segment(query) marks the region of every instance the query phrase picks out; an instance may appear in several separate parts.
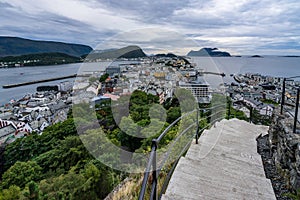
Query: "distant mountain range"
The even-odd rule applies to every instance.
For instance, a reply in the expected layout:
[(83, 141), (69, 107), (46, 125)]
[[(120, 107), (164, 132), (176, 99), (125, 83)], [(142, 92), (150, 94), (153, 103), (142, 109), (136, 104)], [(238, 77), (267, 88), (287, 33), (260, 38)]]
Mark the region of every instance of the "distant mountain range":
[(203, 57), (207, 56), (216, 57), (229, 57), (231, 56), (230, 53), (226, 52), (219, 51), (218, 48), (203, 48), (198, 51), (193, 51), (193, 50), (188, 53), (187, 56), (194, 56)]
[(118, 49), (99, 50), (96, 50), (90, 53), (86, 58), (87, 60), (104, 59), (108, 59), (127, 58), (132, 58), (147, 57), (147, 56), (139, 46), (138, 46), (133, 45)]
[(89, 53), (93, 50), (90, 46), (78, 44), (64, 43), (60, 42), (48, 41), (42, 41), (32, 40), (16, 37), (10, 37), (0, 36), (0, 57), (11, 56), (16, 56), (28, 54), (45, 53), (54, 53), (54, 52), (67, 54), (71, 56), (74, 56), (79, 57), (85, 54)]

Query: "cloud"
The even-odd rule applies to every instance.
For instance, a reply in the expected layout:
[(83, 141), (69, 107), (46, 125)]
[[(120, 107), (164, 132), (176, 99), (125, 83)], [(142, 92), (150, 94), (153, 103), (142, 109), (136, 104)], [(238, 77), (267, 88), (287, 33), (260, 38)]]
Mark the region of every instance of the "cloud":
[(138, 0), (133, 1), (131, 0), (112, 0), (108, 1), (104, 0), (99, 1), (105, 5), (111, 10), (116, 11), (114, 12), (119, 12), (126, 16), (129, 12), (131, 15), (138, 16), (135, 19), (142, 22), (147, 23), (154, 24), (152, 23), (159, 24), (168, 21), (169, 17), (172, 15), (173, 11), (180, 8), (185, 6), (187, 3), (186, 1), (178, 0), (169, 1), (153, 0), (152, 1)]
[(150, 28), (138, 29), (124, 32), (117, 34), (112, 37), (108, 39), (103, 43), (99, 44), (95, 49), (116, 48), (131, 45), (137, 45), (144, 49), (148, 54), (155, 53), (167, 53), (171, 52), (176, 53), (181, 55), (185, 55), (190, 49), (198, 48), (198, 45), (195, 40), (189, 38), (183, 34), (181, 34), (170, 29), (162, 28), (158, 28)]
[[(268, 0), (242, 0), (238, 1), (232, 0), (213, 0), (209, 1), (199, 0), (184, 1), (180, 0), (168, 1), (148, 0), (108, 0), (90, 0), (84, 1), (76, 0), (52, 1), (42, 0), (38, 1), (32, 0), (0, 0), (0, 15), (1, 21), (0, 28), (1, 34), (19, 36), (34, 39), (54, 40), (87, 44), (96, 47), (100, 43), (110, 46), (130, 44), (134, 43), (148, 49), (172, 49), (172, 45), (179, 52), (179, 46), (186, 50), (195, 47), (183, 38), (182, 34), (193, 40), (200, 46), (194, 48), (207, 47), (217, 47), (241, 54), (252, 54), (264, 51), (263, 54), (274, 53), (284, 54), (292, 52), (298, 53), (299, 46), (300, 20), (300, 3), (296, 0), (282, 0), (278, 1)], [(162, 28), (172, 31), (163, 32)], [(178, 32), (179, 38), (173, 31)], [(111, 45), (107, 41), (111, 40)]]

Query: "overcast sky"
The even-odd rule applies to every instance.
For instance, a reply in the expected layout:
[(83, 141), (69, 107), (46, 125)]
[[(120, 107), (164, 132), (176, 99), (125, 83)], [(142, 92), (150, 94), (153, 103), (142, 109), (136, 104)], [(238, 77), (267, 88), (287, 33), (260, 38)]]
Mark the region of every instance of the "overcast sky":
[(217, 47), (222, 50), (226, 50), (233, 54), (250, 55), (257, 54), (268, 55), (272, 54), (279, 55), (300, 55), (300, 0), (284, 0), (280, 1), (272, 0), (192, 0), (188, 1), (180, 0), (153, 0), (149, 1), (143, 0), (86, 0), (82, 1), (76, 0), (0, 0), (0, 35), (15, 36), (33, 39), (48, 40), (86, 44), (92, 47), (106, 48), (115, 47), (111, 44), (119, 45), (134, 44), (142, 46), (147, 53), (163, 50), (172, 51), (172, 44), (174, 48), (182, 47), (181, 52), (186, 53), (191, 49), (198, 49), (202, 47)]

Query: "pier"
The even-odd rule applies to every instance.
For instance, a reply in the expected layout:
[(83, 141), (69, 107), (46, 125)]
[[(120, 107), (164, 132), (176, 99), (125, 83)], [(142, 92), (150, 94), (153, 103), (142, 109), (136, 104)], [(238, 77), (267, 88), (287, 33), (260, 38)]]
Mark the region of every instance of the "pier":
[(76, 78), (77, 76), (77, 74), (73, 74), (73, 75), (64, 76), (60, 77), (57, 77), (45, 79), (33, 81), (25, 82), (21, 83), (11, 84), (4, 85), (1, 87), (5, 89), (9, 88), (18, 87), (28, 85), (40, 83), (53, 81), (67, 79), (72, 78)]

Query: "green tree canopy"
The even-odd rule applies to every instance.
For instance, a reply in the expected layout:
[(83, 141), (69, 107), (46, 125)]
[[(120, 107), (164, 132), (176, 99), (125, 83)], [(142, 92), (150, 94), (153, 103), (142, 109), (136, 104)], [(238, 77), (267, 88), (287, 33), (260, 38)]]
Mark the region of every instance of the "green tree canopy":
[(1, 186), (6, 189), (13, 185), (19, 186), (20, 188), (24, 188), (25, 185), (31, 181), (35, 181), (40, 180), (42, 168), (35, 162), (34, 161), (22, 162), (18, 161), (4, 173), (2, 177), (2, 181)]

